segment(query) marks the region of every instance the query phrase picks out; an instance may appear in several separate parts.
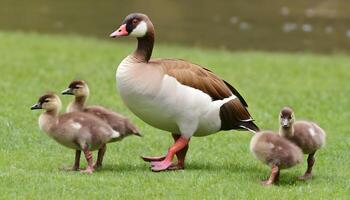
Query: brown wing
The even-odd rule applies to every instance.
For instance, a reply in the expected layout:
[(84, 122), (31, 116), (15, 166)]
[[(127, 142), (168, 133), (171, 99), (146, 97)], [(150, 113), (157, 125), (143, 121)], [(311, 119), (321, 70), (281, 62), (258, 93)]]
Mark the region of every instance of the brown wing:
[(159, 63), (162, 68), (163, 68), (164, 72), (170, 76), (175, 77), (179, 82), (183, 84), (200, 90), (208, 94), (214, 100), (221, 100), (225, 98), (229, 97), (233, 94), (238, 98), (245, 107), (249, 107), (246, 102), (236, 89), (225, 81), (221, 79), (217, 76), (210, 70), (195, 64), (187, 62), (183, 60), (173, 59), (158, 59), (151, 62)]
[(108, 109), (101, 106), (89, 106), (84, 109), (84, 112), (86, 112), (94, 115), (101, 119), (111, 126), (114, 130), (118, 131), (119, 133), (123, 135), (130, 134), (136, 134), (136, 133), (140, 134), (140, 132), (136, 126), (132, 124), (130, 120), (122, 115), (113, 111)]
[(246, 102), (236, 89), (225, 81), (221, 79), (209, 70), (198, 65), (187, 62), (183, 60), (171, 59), (158, 59), (151, 62), (156, 63), (163, 69), (164, 73), (177, 79), (176, 80), (185, 85), (195, 88), (204, 92), (210, 96), (214, 100), (221, 100), (230, 97), (233, 93), (238, 99), (234, 99), (224, 104), (220, 109), (221, 126), (221, 130), (242, 129), (258, 131), (259, 129), (253, 122), (253, 120), (250, 115), (246, 108), (248, 106)]

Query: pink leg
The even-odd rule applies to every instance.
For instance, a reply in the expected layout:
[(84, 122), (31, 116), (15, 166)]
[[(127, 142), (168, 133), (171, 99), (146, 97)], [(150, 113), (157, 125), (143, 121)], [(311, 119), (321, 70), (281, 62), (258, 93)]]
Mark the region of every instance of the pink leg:
[(171, 167), (173, 158), (176, 153), (183, 149), (188, 145), (189, 139), (188, 139), (181, 137), (179, 138), (178, 138), (173, 146), (169, 148), (168, 152), (164, 160), (162, 161), (154, 161), (150, 164), (152, 164), (152, 171), (154, 171), (156, 172), (165, 170)]
[[(177, 164), (171, 166), (169, 169), (173, 170), (184, 169), (185, 159), (187, 151), (188, 151), (189, 145), (187, 144), (184, 148), (177, 152), (176, 151), (177, 160), (178, 160)], [(175, 134), (173, 132), (172, 136), (175, 142), (179, 139), (181, 135)]]
[(271, 173), (269, 179), (266, 180), (261, 182), (262, 185), (264, 186), (268, 186), (273, 184), (277, 182), (278, 182), (279, 178), (280, 170), (278, 166), (277, 165), (273, 165), (271, 168)]
[[(178, 159), (178, 164), (171, 167), (171, 169), (175, 170), (178, 169), (184, 169), (184, 163), (186, 154), (189, 147), (186, 145), (183, 149), (176, 153), (176, 155)], [(163, 161), (166, 157), (166, 155), (162, 156), (153, 157), (147, 156), (141, 156), (142, 159), (147, 162), (158, 161)], [(181, 135), (175, 134), (173, 132), (172, 136), (175, 142), (179, 139)]]
[(92, 174), (92, 173), (94, 170), (93, 163), (92, 152), (90, 150), (86, 149), (83, 150), (83, 151), (85, 155), (85, 157), (87, 161), (88, 165), (86, 169), (81, 171), (83, 173)]

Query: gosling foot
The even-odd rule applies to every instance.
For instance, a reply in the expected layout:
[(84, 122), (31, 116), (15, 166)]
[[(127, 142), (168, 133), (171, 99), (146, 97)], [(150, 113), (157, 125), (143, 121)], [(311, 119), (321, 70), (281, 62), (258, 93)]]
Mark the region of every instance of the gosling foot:
[(310, 173), (306, 173), (303, 175), (298, 177), (299, 180), (304, 181), (308, 180), (312, 178), (312, 174)]

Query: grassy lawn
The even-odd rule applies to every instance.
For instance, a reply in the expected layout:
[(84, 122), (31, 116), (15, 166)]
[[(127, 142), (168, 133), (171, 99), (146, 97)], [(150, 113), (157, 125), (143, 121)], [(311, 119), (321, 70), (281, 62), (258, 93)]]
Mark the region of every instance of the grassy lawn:
[[(236, 87), (245, 98), (249, 105), (249, 111), (262, 129), (278, 129), (278, 112), (283, 105), (293, 106), (297, 117), (315, 120), (325, 129), (328, 135), (326, 147), (317, 153), (313, 180), (306, 182), (297, 181), (297, 176), (302, 174), (306, 168), (306, 162), (294, 168), (282, 172), (279, 185), (266, 188), (259, 185), (259, 180), (267, 177), (270, 169), (255, 159), (248, 149), (251, 136), (248, 132), (227, 131), (201, 138), (192, 138), (188, 154), (186, 170), (174, 172), (152, 173), (149, 168), (149, 164), (142, 161), (139, 155), (157, 155), (165, 153), (172, 141), (170, 134), (151, 127), (134, 116), (123, 104), (116, 91), (115, 72), (119, 62), (133, 50), (136, 44), (119, 43), (120, 41), (104, 41), (74, 36), (51, 36), (22, 33), (0, 33), (0, 199), (151, 199), (336, 199), (350, 199), (350, 158), (349, 154), (350, 142), (348, 122), (350, 118), (350, 57), (345, 55), (325, 55), (252, 52), (229, 52), (218, 50), (207, 50), (155, 44), (154, 57), (168, 57), (183, 58), (207, 67)], [(89, 84), (91, 93), (90, 104), (100, 104), (111, 108), (131, 118), (142, 130), (144, 138), (130, 137), (119, 143), (109, 144), (102, 169), (89, 176), (78, 173), (61, 171), (61, 167), (73, 164), (74, 151), (61, 146), (40, 131), (37, 122), (40, 111), (30, 111), (30, 106), (36, 102), (38, 97), (45, 91), (62, 91), (72, 79), (85, 79)], [(72, 98), (61, 96), (65, 107)], [(81, 164), (86, 165), (84, 158)]]

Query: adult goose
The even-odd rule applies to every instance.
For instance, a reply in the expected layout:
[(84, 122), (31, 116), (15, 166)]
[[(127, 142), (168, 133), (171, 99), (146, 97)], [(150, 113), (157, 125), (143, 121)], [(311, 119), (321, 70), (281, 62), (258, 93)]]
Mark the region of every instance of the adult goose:
[[(169, 169), (183, 169), (186, 153), (188, 149), (188, 144), (192, 136), (204, 136), (212, 134), (222, 130), (229, 130), (233, 129), (246, 130), (254, 132), (260, 130), (254, 123), (252, 118), (247, 110), (248, 105), (235, 88), (209, 70), (200, 66), (183, 60), (175, 59), (162, 59), (150, 60), (153, 48), (155, 35), (153, 24), (145, 14), (137, 13), (132, 13), (126, 17), (119, 28), (114, 32), (110, 34), (110, 37), (115, 38), (126, 36), (136, 37), (138, 41), (137, 49), (123, 60), (119, 65), (116, 74), (117, 86), (120, 94), (124, 102), (131, 111), (145, 122), (157, 128), (171, 132), (175, 142), (169, 149), (166, 156), (154, 157), (141, 157), (146, 161), (151, 161), (152, 171), (161, 171)], [(178, 159), (178, 164), (171, 164), (175, 153)]]

